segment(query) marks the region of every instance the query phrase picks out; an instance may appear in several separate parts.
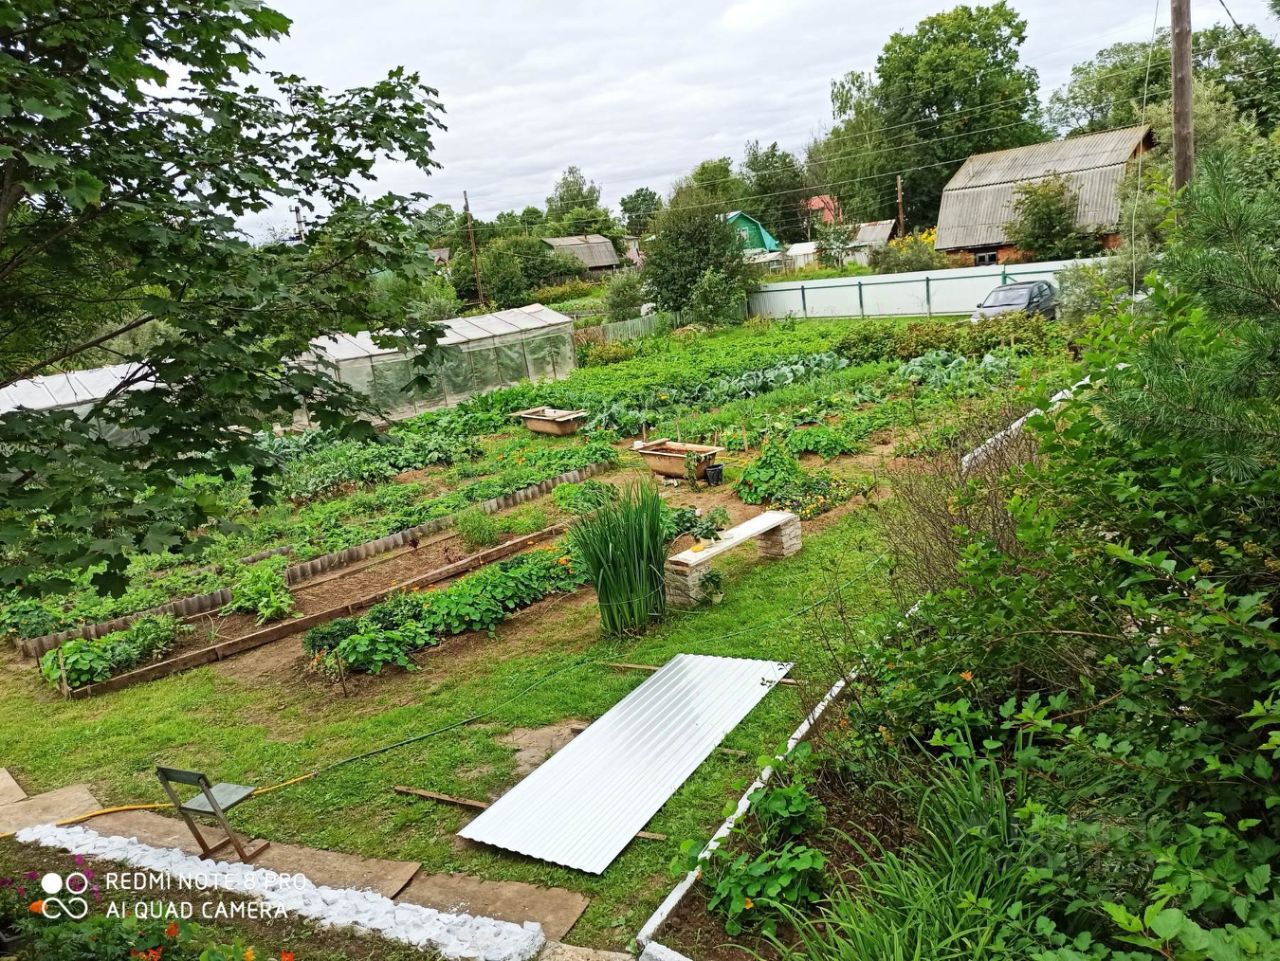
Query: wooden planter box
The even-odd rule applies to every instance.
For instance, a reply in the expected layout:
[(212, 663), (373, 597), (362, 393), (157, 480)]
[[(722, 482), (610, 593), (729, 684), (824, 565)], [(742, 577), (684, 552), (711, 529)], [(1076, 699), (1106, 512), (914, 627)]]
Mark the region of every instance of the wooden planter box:
[(559, 436), (566, 436), (576, 433), (585, 422), (588, 415), (587, 410), (564, 410), (543, 406), (516, 412), (512, 416), (522, 419), (525, 427), (531, 431)]
[(718, 453), (723, 452), (726, 448), (713, 446), (680, 443), (664, 438), (644, 444), (636, 450), (644, 460), (653, 473), (663, 476), (677, 478), (686, 478), (685, 461), (687, 453), (697, 454), (695, 477), (700, 480), (705, 479), (707, 465), (715, 462)]

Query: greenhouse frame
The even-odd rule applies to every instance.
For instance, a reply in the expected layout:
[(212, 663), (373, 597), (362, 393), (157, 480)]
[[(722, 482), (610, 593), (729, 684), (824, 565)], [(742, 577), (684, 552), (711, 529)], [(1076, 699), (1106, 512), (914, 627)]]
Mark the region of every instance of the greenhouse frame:
[[(482, 315), (445, 321), (433, 369), (436, 374), (430, 387), (405, 389), (416, 373), (411, 354), (398, 348), (378, 346), (368, 332), (315, 339), (301, 363), (325, 367), (334, 378), (373, 398), (388, 419), (396, 420), (437, 407), (450, 406), (472, 396), (525, 380), (537, 382), (565, 378), (576, 366), (572, 319), (538, 304)], [(0, 414), (16, 410), (73, 410), (82, 415), (113, 391), (135, 368), (124, 364), (31, 378), (0, 389)], [(310, 426), (305, 409), (294, 417), (294, 427)], [(144, 382), (130, 389), (145, 389), (152, 385)]]
[[(572, 318), (538, 304), (481, 315), (445, 321), (433, 368), (438, 374), (429, 388), (407, 388), (416, 373), (411, 355), (395, 347), (379, 347), (367, 332), (315, 339), (312, 343), (312, 362), (327, 366), (332, 377), (371, 397), (389, 419), (397, 420), (431, 409), (454, 405), (469, 397), (528, 379), (533, 382), (563, 379), (576, 367)], [(302, 427), (308, 423), (304, 410), (297, 422)]]

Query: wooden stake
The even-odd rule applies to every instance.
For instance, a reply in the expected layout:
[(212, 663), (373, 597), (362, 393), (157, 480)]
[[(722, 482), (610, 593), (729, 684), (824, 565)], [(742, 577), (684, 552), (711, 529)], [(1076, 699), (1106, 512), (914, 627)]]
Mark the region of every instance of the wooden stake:
[[(474, 809), (484, 810), (491, 806), (489, 802), (457, 797), (441, 793), (399, 785), (393, 787), (395, 793), (422, 798)], [(642, 831), (636, 833), (635, 837), (647, 840), (664, 841), (668, 840), (668, 836), (664, 834)]]
[[(625, 670), (638, 670), (650, 672), (655, 672), (661, 669), (661, 666), (647, 665), (638, 664), (623, 662), (607, 662), (606, 666), (616, 669)], [(794, 686), (799, 685), (800, 681), (790, 678), (783, 678), (777, 683)]]

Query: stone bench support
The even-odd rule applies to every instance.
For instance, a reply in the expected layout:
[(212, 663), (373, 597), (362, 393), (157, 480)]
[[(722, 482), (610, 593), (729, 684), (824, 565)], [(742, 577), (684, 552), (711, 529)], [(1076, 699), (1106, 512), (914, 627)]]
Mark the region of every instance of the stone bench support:
[(665, 565), (665, 589), (667, 605), (677, 608), (693, 608), (706, 600), (702, 582), (714, 558), (749, 540), (758, 539), (760, 556), (771, 559), (781, 558), (797, 553), (802, 545), (801, 524), (797, 515), (784, 511), (768, 511), (721, 533), (720, 539), (708, 545), (701, 551), (686, 550), (668, 559)]

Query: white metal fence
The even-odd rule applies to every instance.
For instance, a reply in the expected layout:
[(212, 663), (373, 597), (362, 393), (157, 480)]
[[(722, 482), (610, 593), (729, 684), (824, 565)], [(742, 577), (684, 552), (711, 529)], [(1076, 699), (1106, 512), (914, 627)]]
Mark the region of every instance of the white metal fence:
[(751, 314), (773, 317), (922, 316), (968, 314), (996, 286), (1021, 280), (1051, 279), (1066, 266), (1098, 261), (1088, 259), (925, 271), (893, 274), (763, 284), (750, 293), (748, 307)]

